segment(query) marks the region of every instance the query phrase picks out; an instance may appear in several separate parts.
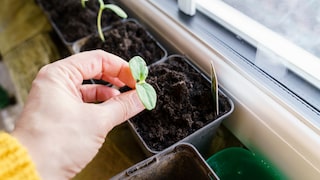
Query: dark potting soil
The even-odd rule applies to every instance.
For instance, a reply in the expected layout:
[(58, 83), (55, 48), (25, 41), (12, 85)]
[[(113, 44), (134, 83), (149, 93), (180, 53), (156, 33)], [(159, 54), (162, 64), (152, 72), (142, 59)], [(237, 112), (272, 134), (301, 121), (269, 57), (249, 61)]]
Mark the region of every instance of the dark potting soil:
[[(82, 38), (90, 34), (97, 32), (97, 18), (99, 7), (99, 2), (96, 0), (90, 0), (86, 2), (86, 6), (87, 7), (83, 8), (80, 0), (36, 0), (43, 8), (46, 12), (54, 24), (59, 30), (65, 41), (70, 43)], [(107, 9), (105, 9), (102, 14), (102, 28), (110, 25), (114, 22), (122, 20), (121, 18), (111, 11)], [(107, 5), (110, 1), (104, 0)]]
[(148, 32), (144, 27), (134, 21), (116, 22), (111, 29), (104, 31), (105, 42), (103, 42), (97, 34), (89, 38), (89, 40), (81, 47), (80, 51), (92, 50), (97, 49), (102, 49), (106, 51), (117, 55), (128, 61), (133, 57), (137, 55), (143, 57), (148, 65), (164, 57), (165, 53), (163, 49), (158, 45), (156, 41)]
[[(151, 111), (146, 110), (136, 116), (130, 120), (138, 132), (150, 149), (157, 151), (160, 151), (181, 140), (194, 132), (204, 126), (218, 118), (214, 113), (214, 105), (209, 82), (197, 71), (180, 57), (171, 57), (167, 63), (160, 63), (150, 67), (147, 82), (151, 84), (156, 90), (157, 94), (157, 104), (155, 109)], [(219, 93), (219, 105), (220, 109), (219, 113), (219, 117), (224, 114), (230, 111), (231, 107), (226, 97)]]

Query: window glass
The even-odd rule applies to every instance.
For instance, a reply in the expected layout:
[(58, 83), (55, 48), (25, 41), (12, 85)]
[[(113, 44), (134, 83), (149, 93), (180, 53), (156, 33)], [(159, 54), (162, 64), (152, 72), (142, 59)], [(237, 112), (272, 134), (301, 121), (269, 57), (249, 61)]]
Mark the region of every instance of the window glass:
[[(319, 36), (320, 32), (320, 1), (312, 0), (197, 0), (197, 10), (235, 34), (239, 41), (243, 40), (251, 45), (256, 49), (253, 56), (243, 51), (239, 51), (239, 47), (242, 43), (236, 44), (230, 43), (222, 39), (220, 40), (251, 64), (253, 69), (257, 69), (271, 81), (264, 81), (263, 84), (270, 89), (275, 94), (308, 119), (320, 127), (319, 114), (320, 116), (320, 72), (320, 40)], [(240, 65), (241, 63), (232, 58), (231, 60)], [(244, 67), (247, 72), (251, 70)]]
[(320, 32), (320, 1), (310, 0), (257, 0), (222, 0), (226, 3), (250, 17), (276, 32), (318, 57), (320, 57), (320, 40), (319, 36)]

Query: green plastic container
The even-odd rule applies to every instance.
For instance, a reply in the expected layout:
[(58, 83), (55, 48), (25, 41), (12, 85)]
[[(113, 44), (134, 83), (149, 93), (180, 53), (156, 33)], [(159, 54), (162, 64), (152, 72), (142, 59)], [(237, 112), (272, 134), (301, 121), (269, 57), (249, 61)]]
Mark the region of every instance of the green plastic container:
[(8, 94), (0, 85), (0, 109), (2, 109), (9, 105), (10, 101), (10, 99)]
[(215, 154), (206, 160), (209, 165), (221, 180), (236, 180), (247, 179), (272, 180), (287, 179), (277, 169), (270, 164), (266, 162), (263, 158), (259, 157), (248, 150), (238, 147), (231, 147), (233, 148), (228, 148), (221, 151)]

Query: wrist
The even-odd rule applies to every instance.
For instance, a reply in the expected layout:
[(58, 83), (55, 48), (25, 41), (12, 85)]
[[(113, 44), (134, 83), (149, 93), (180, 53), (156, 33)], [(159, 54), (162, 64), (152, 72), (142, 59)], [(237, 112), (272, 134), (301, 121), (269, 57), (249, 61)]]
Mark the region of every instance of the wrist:
[(12, 136), (16, 138), (22, 146), (24, 146), (31, 159), (34, 164), (37, 171), (41, 179), (68, 179), (62, 175), (64, 175), (60, 168), (59, 167), (59, 163), (57, 158), (55, 154), (57, 154), (54, 150), (54, 145), (50, 144), (48, 140), (44, 140), (47, 138), (40, 132), (30, 131), (30, 129), (29, 128), (27, 132), (22, 128), (17, 127), (12, 133)]
[(40, 179), (34, 164), (26, 150), (20, 143), (17, 139), (4, 132), (0, 132), (0, 168), (1, 166), (0, 173), (0, 177), (4, 179)]

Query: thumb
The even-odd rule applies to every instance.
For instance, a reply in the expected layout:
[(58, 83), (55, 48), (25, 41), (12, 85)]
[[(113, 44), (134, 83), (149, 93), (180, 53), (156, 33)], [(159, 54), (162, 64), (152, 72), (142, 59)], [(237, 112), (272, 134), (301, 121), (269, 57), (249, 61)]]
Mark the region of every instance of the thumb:
[(105, 112), (109, 114), (106, 115), (109, 117), (107, 123), (113, 127), (120, 124), (125, 121), (129, 119), (145, 109), (144, 105), (142, 103), (139, 98), (137, 93), (136, 90), (132, 90), (130, 91), (129, 91), (113, 97), (107, 101), (101, 104), (106, 110)]

